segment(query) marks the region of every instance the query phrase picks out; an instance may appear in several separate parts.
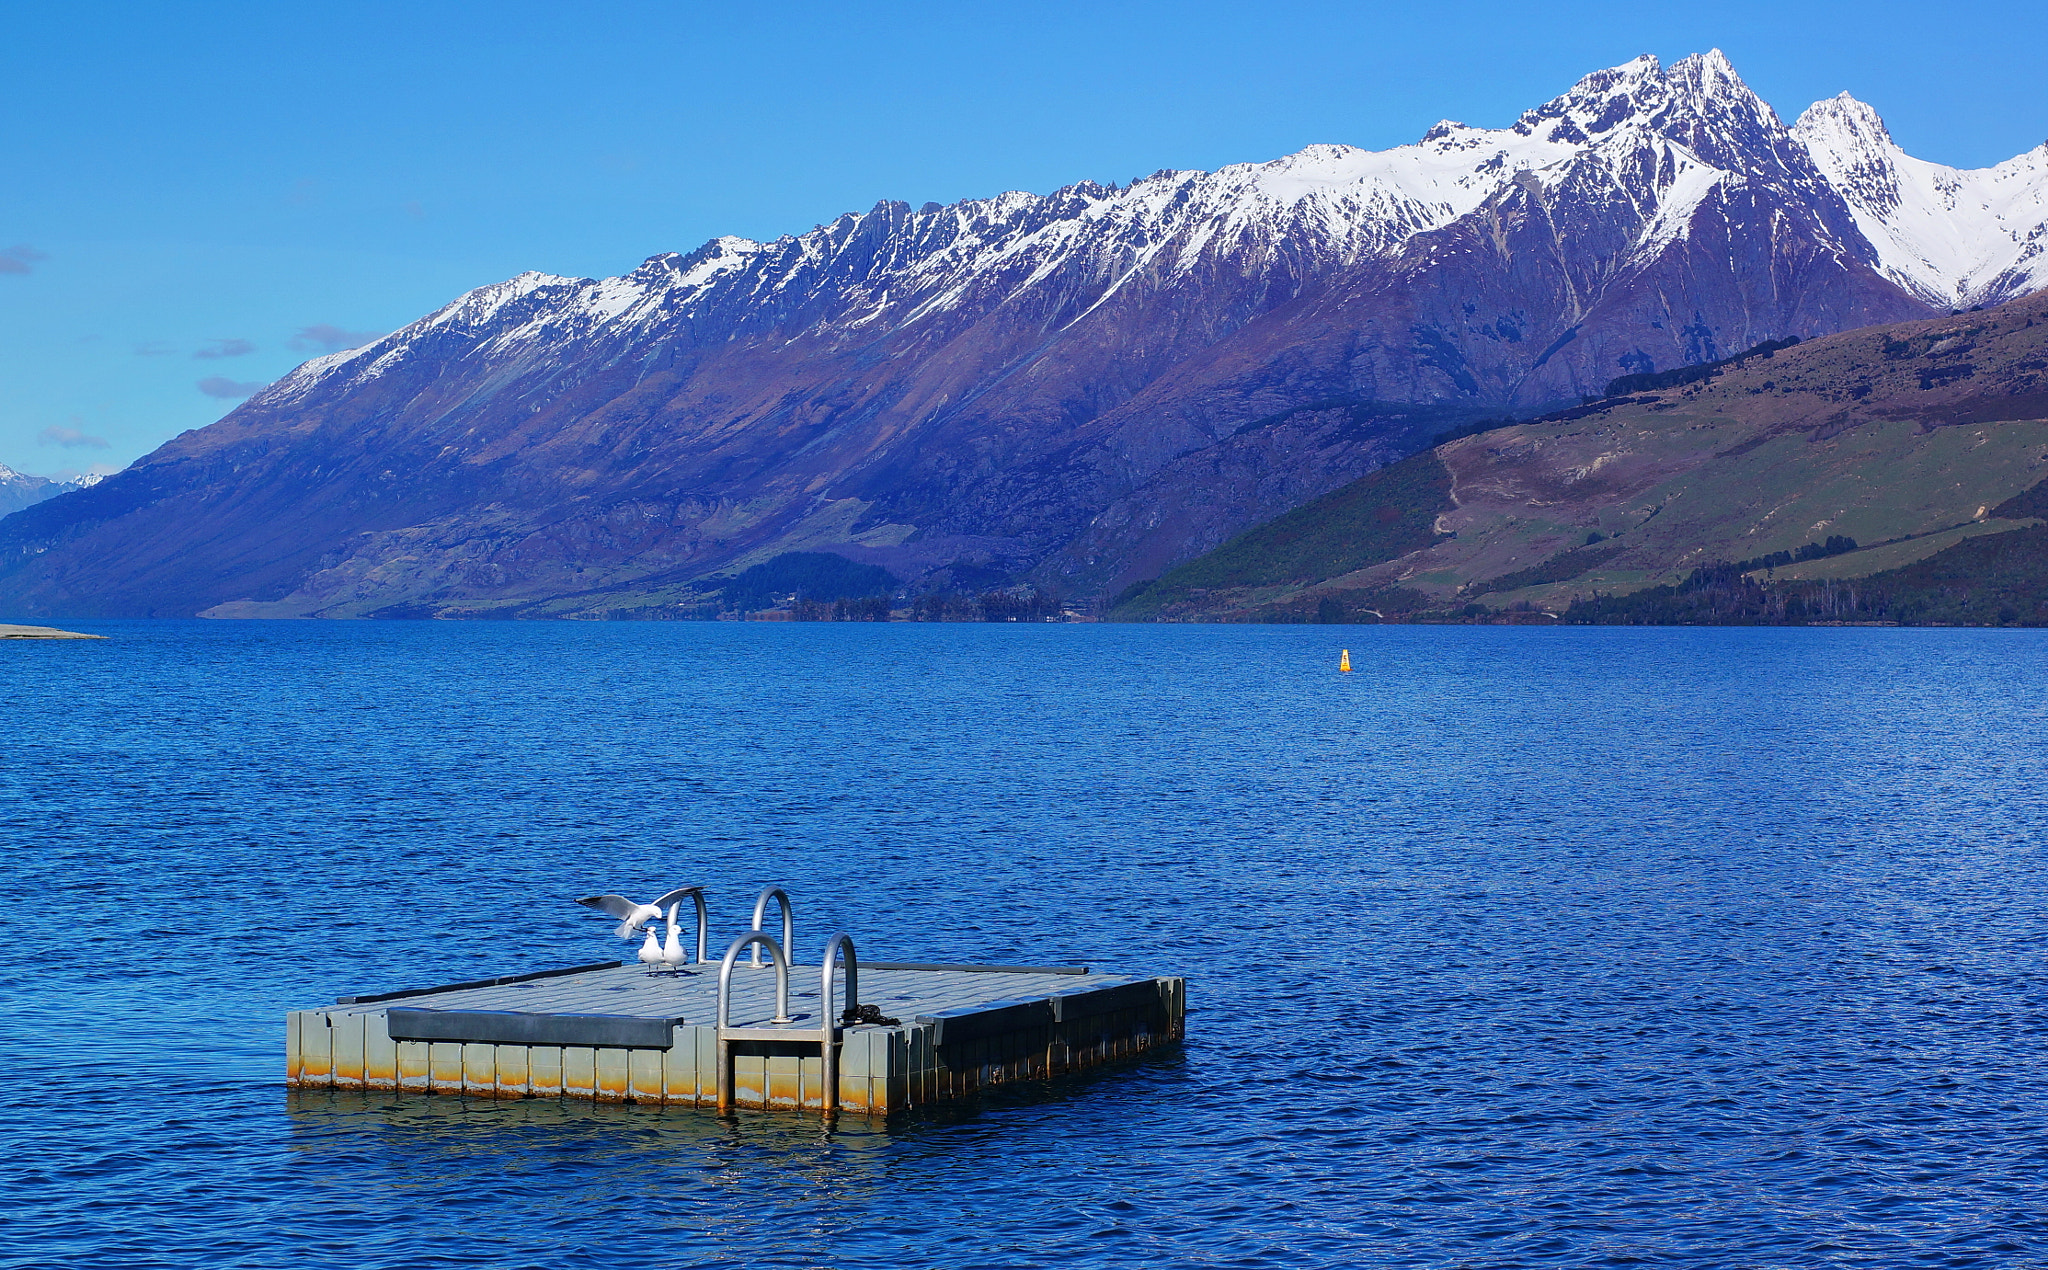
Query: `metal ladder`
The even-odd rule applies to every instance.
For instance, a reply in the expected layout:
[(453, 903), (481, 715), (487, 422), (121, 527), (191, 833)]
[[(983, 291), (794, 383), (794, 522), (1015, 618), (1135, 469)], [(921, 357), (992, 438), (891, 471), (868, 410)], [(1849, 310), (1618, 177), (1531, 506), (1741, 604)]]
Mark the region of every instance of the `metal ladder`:
[[(854, 940), (845, 932), (835, 933), (826, 943), (821, 970), (818, 1028), (792, 1028), (789, 1003), (789, 944), (793, 937), (793, 916), (788, 896), (780, 886), (770, 886), (762, 892), (755, 906), (751, 930), (734, 940), (721, 961), (716, 1019), (717, 1109), (720, 1115), (731, 1114), (735, 1079), (732, 1048), (733, 1041), (816, 1042), (820, 1047), (822, 1075), (821, 1099), (824, 1116), (835, 1117), (839, 1108), (838, 1072), (843, 1023), (857, 1018), (859, 997), (857, 984), (858, 960)], [(734, 1027), (731, 1022), (731, 977), (740, 954), (752, 948), (751, 968), (760, 966), (761, 949), (767, 949), (777, 978), (777, 1013), (766, 1027)], [(783, 920), (783, 939), (779, 941), (761, 929), (770, 898), (778, 900)], [(846, 973), (843, 1011), (835, 1017), (832, 1007), (835, 970), (843, 959)]]

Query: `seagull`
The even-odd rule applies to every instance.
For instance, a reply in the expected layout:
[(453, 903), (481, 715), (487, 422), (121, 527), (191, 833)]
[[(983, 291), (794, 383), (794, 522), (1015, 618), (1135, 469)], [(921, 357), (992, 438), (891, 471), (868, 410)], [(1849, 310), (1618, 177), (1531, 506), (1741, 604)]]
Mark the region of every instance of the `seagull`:
[(661, 919), (665, 907), (701, 889), (698, 885), (675, 889), (649, 904), (639, 904), (619, 894), (608, 894), (581, 898), (576, 902), (599, 910), (621, 920), (614, 933), (621, 939), (629, 939), (645, 925)]
[[(661, 961), (671, 969), (678, 972), (686, 960), (685, 950), (680, 943), (678, 917), (681, 901), (676, 901), (669, 906), (666, 917), (666, 940), (661, 953)], [(653, 939), (653, 931), (650, 925), (649, 939)]]
[(649, 973), (654, 973), (663, 963), (663, 950), (655, 930), (651, 924), (647, 929), (646, 937), (638, 954), (638, 960), (649, 969)]

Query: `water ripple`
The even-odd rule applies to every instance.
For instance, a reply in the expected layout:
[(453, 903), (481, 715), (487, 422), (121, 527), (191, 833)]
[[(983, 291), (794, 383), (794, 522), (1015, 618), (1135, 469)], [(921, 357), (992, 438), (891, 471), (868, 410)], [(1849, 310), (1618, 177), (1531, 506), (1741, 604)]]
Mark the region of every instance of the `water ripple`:
[[(166, 1266), (948, 1266), (1942, 1266), (2048, 1264), (2043, 847), (2048, 649), (2034, 632), (1346, 628), (1358, 673), (1338, 677), (1328, 629), (166, 622), (91, 624), (108, 643), (0, 648), (15, 737), (0, 770), (8, 941), (0, 960), (0, 1169), (10, 1264)], [(689, 880), (708, 882), (727, 931), (764, 881), (798, 895), (801, 949), (844, 926), (870, 957), (1083, 962), (1190, 976), (1189, 1041), (1140, 1061), (832, 1134), (804, 1118), (282, 1089), (282, 1012), (335, 996), (615, 956), (617, 945), (561, 896)]]

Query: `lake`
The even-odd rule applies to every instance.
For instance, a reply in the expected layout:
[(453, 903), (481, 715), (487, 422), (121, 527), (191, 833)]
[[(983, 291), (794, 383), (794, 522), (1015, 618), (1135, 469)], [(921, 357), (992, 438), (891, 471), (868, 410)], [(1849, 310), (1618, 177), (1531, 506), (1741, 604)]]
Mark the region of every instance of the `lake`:
[[(2048, 642), (2040, 631), (1027, 625), (265, 623), (73, 622), (110, 640), (0, 645), (9, 740), (0, 763), (7, 939), (0, 955), (0, 1264), (162, 1266), (1770, 1266), (2008, 1265), (2048, 1258), (2048, 987), (2042, 980), (2048, 882)], [(1187, 1042), (1141, 1061), (826, 1135), (814, 1116), (285, 1090), (282, 1012), (368, 992), (633, 955), (573, 896), (706, 882), (721, 949), (771, 881), (795, 896), (799, 962), (844, 928), (867, 959), (1076, 963), (1189, 977)]]

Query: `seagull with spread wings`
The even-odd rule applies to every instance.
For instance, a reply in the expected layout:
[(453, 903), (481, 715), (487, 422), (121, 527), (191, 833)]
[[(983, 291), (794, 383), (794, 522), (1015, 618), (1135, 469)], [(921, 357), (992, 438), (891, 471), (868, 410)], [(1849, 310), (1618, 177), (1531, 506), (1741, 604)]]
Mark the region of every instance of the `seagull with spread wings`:
[(629, 939), (649, 923), (662, 920), (666, 907), (702, 889), (698, 886), (687, 886), (670, 891), (651, 903), (641, 904), (615, 893), (581, 898), (578, 903), (601, 911), (621, 921), (614, 931), (620, 939)]

